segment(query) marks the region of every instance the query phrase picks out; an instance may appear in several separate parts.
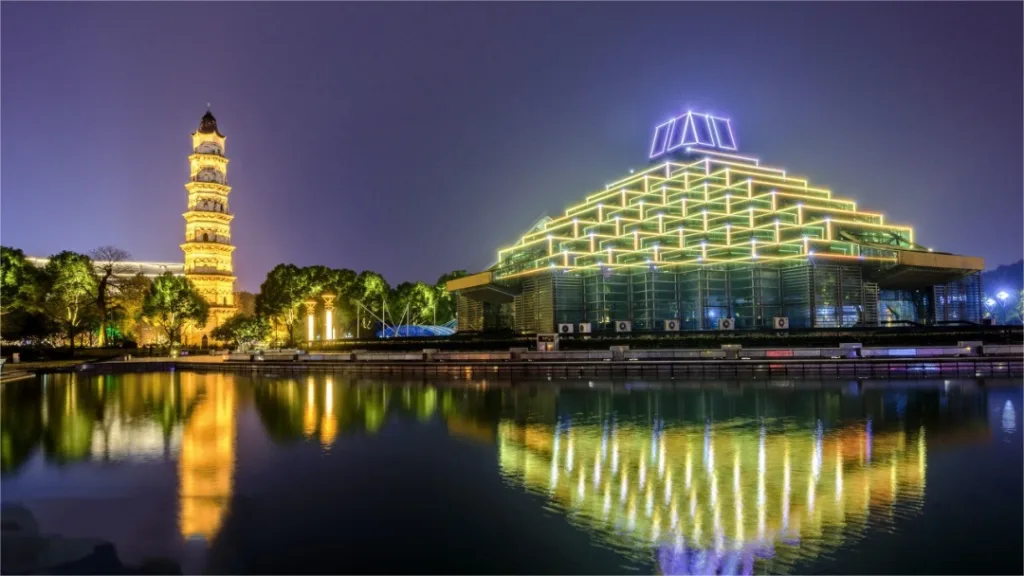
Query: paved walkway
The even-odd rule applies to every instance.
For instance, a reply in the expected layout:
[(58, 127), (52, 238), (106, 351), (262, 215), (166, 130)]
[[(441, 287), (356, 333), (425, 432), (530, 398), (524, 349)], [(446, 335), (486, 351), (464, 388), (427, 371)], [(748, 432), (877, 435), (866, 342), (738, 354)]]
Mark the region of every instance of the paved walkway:
[(104, 362), (107, 363), (113, 363), (124, 362), (133, 363), (164, 362), (193, 363), (200, 364), (221, 363), (227, 360), (227, 356), (195, 355), (197, 356), (181, 356), (177, 358), (173, 358), (169, 356), (133, 356), (131, 360), (125, 361)]

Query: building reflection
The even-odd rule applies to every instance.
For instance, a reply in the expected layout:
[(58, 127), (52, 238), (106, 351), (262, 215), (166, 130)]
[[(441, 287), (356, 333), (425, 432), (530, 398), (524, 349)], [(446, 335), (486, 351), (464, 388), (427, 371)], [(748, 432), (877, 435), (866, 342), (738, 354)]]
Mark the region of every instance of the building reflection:
[(0, 434), (3, 444), (2, 471), (16, 471), (40, 446), (45, 460), (61, 464), (90, 459), (104, 461), (169, 459), (176, 456), (180, 448), (182, 423), (197, 401), (195, 394), (185, 393), (175, 386), (170, 373), (156, 374), (127, 374), (116, 376), (46, 375), (38, 381), (3, 387), (0, 405), (3, 421)]
[(178, 461), (179, 493), (179, 525), (182, 536), (189, 538), (201, 537), (209, 541), (216, 536), (228, 510), (234, 486), (236, 427), (236, 387), (228, 375), (217, 373), (209, 374), (177, 373), (183, 396), (198, 395), (202, 397), (183, 427), (180, 454)]
[(70, 464), (79, 461), (178, 461), (179, 529), (183, 537), (214, 538), (222, 522), (232, 495), (235, 455), (237, 389), (231, 375), (164, 372), (90, 376), (63, 374), (42, 376), (38, 381), (2, 387), (0, 441), (3, 473), (15, 472), (41, 448), (42, 455), (49, 463)]
[(783, 571), (861, 537), (868, 529), (919, 512), (925, 495), (929, 447), (950, 443), (989, 442), (994, 430), (1005, 436), (1019, 430), (1019, 397), (970, 386), (929, 386), (871, 390), (856, 386), (777, 391), (729, 386), (706, 389), (571, 388), (552, 383), (493, 386), (484, 381), (440, 385), (314, 375), (295, 378), (240, 378), (231, 374), (166, 372), (109, 376), (56, 375), (0, 387), (0, 461), (4, 474), (15, 472), (35, 454), (60, 465), (82, 460), (169, 462), (177, 467), (179, 529), (182, 537), (215, 539), (229, 512), (236, 482), (238, 412), (251, 401), (268, 436), (275, 442), (315, 442), (327, 450), (345, 435), (375, 435), (393, 418), (445, 426), (452, 438), (496, 446), (503, 475), (551, 499), (570, 519), (620, 549), (649, 557), (653, 550), (663, 573)]
[(497, 411), (489, 416), (483, 399), (486, 391), (482, 386), (464, 389), (440, 388), (430, 385), (415, 385), (381, 381), (364, 380), (352, 382), (336, 382), (333, 376), (319, 377), (309, 376), (299, 379), (270, 379), (262, 381), (254, 389), (254, 398), (257, 410), (271, 438), (279, 442), (316, 440), (328, 449), (338, 436), (349, 434), (377, 434), (391, 414), (425, 423), (437, 417), (446, 421), (450, 434), (493, 444), (496, 432)]
[[(173, 459), (180, 453), (184, 419), (201, 399), (194, 388), (182, 390), (175, 372), (157, 375), (143, 374), (106, 375), (93, 377), (95, 394), (100, 401), (101, 411), (92, 425), (91, 450), (92, 458), (107, 461)], [(88, 390), (91, 386), (86, 382), (76, 385), (64, 385), (68, 389)]]
[(261, 381), (252, 389), (257, 411), (270, 437), (277, 442), (291, 442), (305, 439), (318, 441), (324, 448), (329, 448), (340, 434), (360, 432), (375, 433), (382, 427), (395, 394), (401, 394), (400, 389), (389, 388), (382, 385), (358, 386), (336, 383), (333, 376), (319, 377), (310, 376), (300, 379), (270, 379)]
[[(623, 414), (622, 399), (587, 394), (588, 409), (581, 409), (573, 397), (559, 399), (554, 422), (525, 418), (512, 408), (498, 426), (497, 439), (501, 473), (531, 490), (548, 496), (573, 521), (621, 550), (648, 558), (653, 549), (662, 574), (786, 572), (797, 562), (811, 560), (861, 537), (868, 527), (920, 512), (926, 492), (927, 447), (932, 440), (926, 421), (912, 425), (902, 416), (890, 410), (891, 420), (868, 416), (851, 423), (846, 418), (827, 426), (829, 409), (817, 419), (764, 418), (741, 413), (720, 420), (664, 417), (680, 401), (700, 413), (699, 403), (740, 406), (750, 398), (729, 398), (727, 392), (683, 394), (631, 394), (627, 402), (651, 408)], [(983, 413), (977, 402), (969, 402), (972, 416), (943, 425), (938, 442), (983, 438), (979, 435), (950, 433), (950, 428), (975, 428)], [(884, 396), (846, 399), (838, 392), (817, 399), (841, 413), (851, 403), (883, 407), (895, 400)], [(928, 410), (928, 402), (939, 403), (938, 394), (913, 396), (908, 410)]]

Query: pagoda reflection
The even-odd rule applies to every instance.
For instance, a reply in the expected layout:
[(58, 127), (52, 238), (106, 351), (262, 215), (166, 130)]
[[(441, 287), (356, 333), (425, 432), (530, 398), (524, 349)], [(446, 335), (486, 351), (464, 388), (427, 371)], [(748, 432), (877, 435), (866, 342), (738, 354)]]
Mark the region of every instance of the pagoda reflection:
[(182, 433), (181, 449), (178, 461), (179, 491), (179, 527), (184, 538), (200, 537), (210, 541), (216, 536), (228, 511), (234, 487), (236, 426), (236, 388), (229, 375), (215, 373), (211, 374), (179, 373), (182, 396), (201, 395), (201, 399), (185, 423)]

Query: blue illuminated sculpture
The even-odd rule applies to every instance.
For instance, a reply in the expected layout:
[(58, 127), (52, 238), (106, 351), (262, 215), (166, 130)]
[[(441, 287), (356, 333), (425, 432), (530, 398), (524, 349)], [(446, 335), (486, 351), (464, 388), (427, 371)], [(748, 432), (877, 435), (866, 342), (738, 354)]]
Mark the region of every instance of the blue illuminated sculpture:
[(689, 146), (698, 146), (733, 151), (737, 148), (729, 119), (713, 116), (709, 114), (689, 112), (656, 126), (649, 155), (652, 159), (673, 151)]

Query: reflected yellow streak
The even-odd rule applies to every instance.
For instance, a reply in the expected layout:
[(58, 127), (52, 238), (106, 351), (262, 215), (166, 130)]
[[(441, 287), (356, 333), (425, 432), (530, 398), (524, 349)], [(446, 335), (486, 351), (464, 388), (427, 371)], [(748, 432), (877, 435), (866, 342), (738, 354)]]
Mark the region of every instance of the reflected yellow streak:
[(189, 538), (198, 536), (210, 541), (217, 535), (232, 497), (235, 460), (235, 412), (236, 406), (235, 387), (224, 374), (208, 374), (180, 373), (183, 396), (194, 396), (201, 390), (204, 396), (183, 428), (179, 470), (180, 529), (182, 536)]

